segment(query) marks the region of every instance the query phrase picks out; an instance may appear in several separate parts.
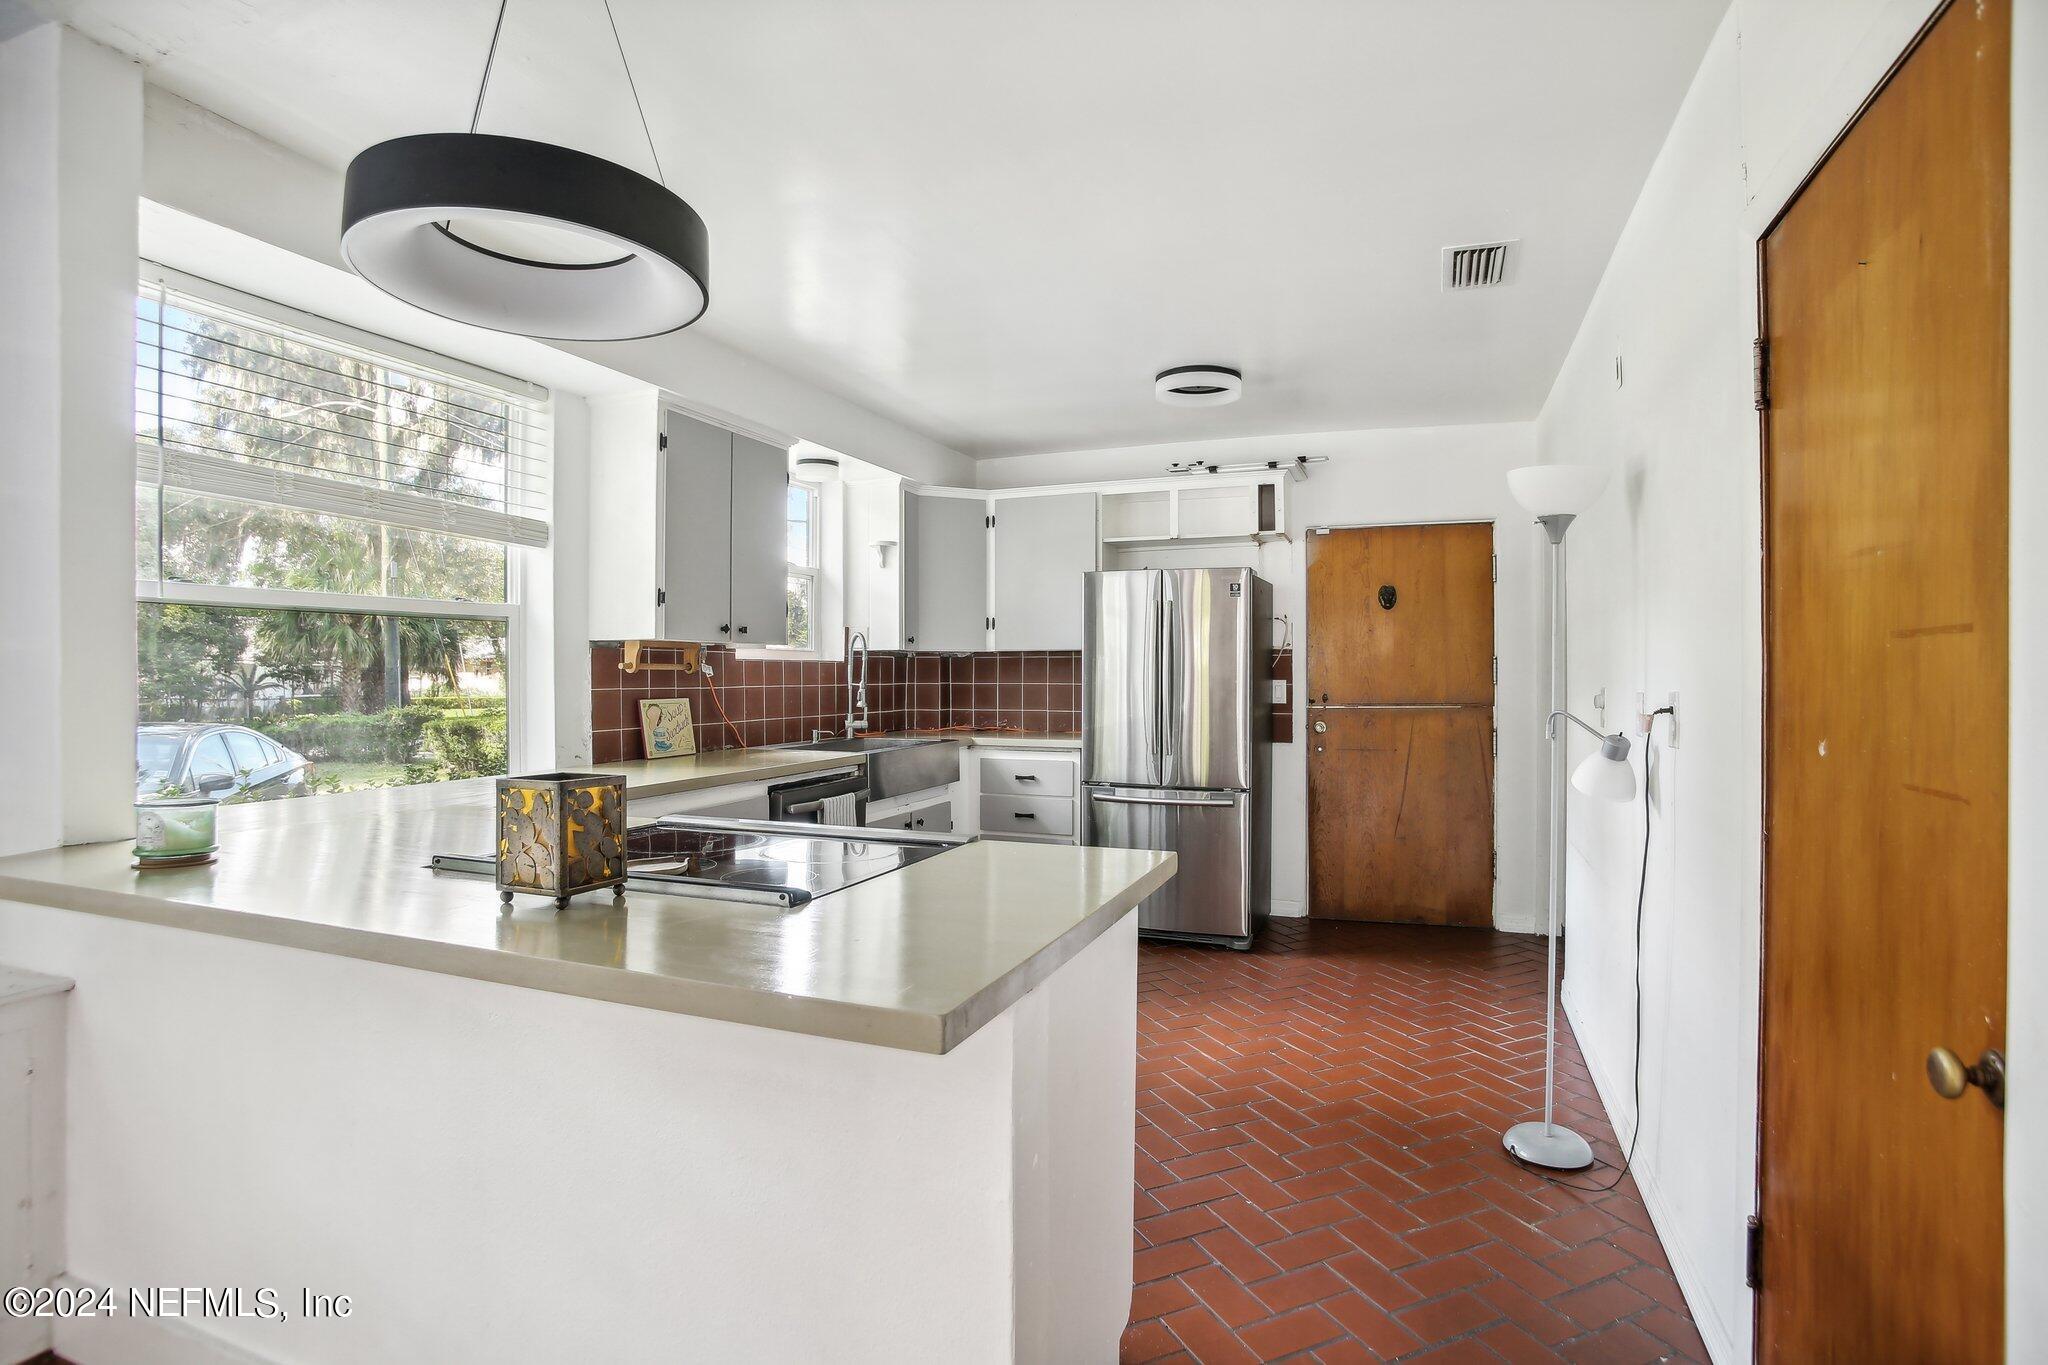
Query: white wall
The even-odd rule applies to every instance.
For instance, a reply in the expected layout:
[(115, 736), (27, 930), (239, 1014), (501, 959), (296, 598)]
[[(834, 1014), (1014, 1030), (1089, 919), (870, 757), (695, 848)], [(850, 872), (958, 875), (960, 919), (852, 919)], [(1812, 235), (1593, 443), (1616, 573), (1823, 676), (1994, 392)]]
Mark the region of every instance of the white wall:
[[(1660, 739), (1644, 942), (1643, 1128), (1635, 1170), (1705, 1341), (1718, 1361), (1749, 1358), (1752, 1298), (1743, 1284), (1743, 1222), (1754, 1206), (1762, 800), (1762, 621), (1758, 426), (1749, 395), (1749, 349), (1756, 331), (1754, 242), (1934, 7), (1931, 0), (1737, 0), (1705, 57), (1536, 426), (1545, 461), (1608, 464), (1616, 485), (1572, 530), (1570, 699), (1579, 708), (1602, 686), (1612, 701), (1680, 693), (1681, 748)], [(1625, 1136), (1637, 1123), (1629, 1102), (1634, 1040), (1632, 929), (1641, 815), (1580, 804), (1570, 814), (1567, 1008), (1610, 1113)], [(2043, 1121), (2023, 1100), (2008, 1113), (2010, 1265), (2007, 1277), (2013, 1359), (2037, 1358), (2048, 1345), (2039, 1299), (2025, 1290), (2045, 1273), (2040, 1218), (2042, 1169)], [(2023, 414), (2024, 384), (2015, 384), (2014, 698), (2048, 663), (2022, 623), (2039, 615), (2048, 562), (2020, 504), (2048, 500), (2038, 477), (2043, 413)], [(2012, 958), (2015, 1053), (2042, 1047), (2040, 1019), (2025, 1015), (2024, 983), (2046, 966), (2040, 932), (2019, 927), (2037, 916), (2043, 873), (2031, 841), (2015, 838)], [(2018, 757), (2025, 740), (2016, 708), (2013, 831), (2040, 827), (2048, 795)], [(2042, 70), (2042, 8), (2037, 0), (2019, 0), (2024, 32), (2016, 70)], [(2021, 374), (2025, 320), (2015, 311), (2015, 375)], [(2033, 94), (2036, 160), (2043, 142), (2039, 94)], [(2026, 257), (2016, 222), (2015, 289)], [(2042, 354), (2038, 311), (2031, 344)]]
[[(1519, 931), (1538, 930), (1544, 914), (1543, 754), (1539, 695), (1546, 665), (1540, 577), (1544, 544), (1540, 531), (1508, 496), (1504, 472), (1534, 460), (1534, 428), (1529, 424), (1494, 425), (1287, 435), (1015, 457), (980, 462), (978, 486), (998, 488), (1165, 475), (1171, 462), (1197, 458), (1226, 463), (1314, 454), (1329, 458), (1288, 489), (1288, 541), (1263, 547), (1175, 550), (1145, 557), (1158, 565), (1240, 565), (1253, 568), (1275, 584), (1275, 611), (1293, 621), (1297, 679), (1304, 670), (1305, 617), (1304, 532), (1310, 525), (1492, 519), (1501, 573), (1495, 601), (1495, 633), (1501, 671), (1497, 707), (1500, 753), (1496, 769), (1497, 927)], [(1276, 913), (1306, 913), (1306, 692), (1295, 688), (1295, 743), (1273, 746), (1272, 896)]]
[[(301, 156), (152, 85), (146, 92), (144, 195), (156, 201), (337, 268), (342, 172)], [(963, 484), (971, 479), (971, 462), (951, 448), (716, 342), (700, 327), (642, 341), (586, 345), (562, 344), (558, 348), (662, 388), (707, 413), (728, 413), (795, 438), (807, 439), (921, 480)], [(715, 317), (717, 223), (712, 227)]]
[(0, 698), (12, 720), (0, 732), (0, 852), (122, 836), (130, 827), (134, 713), (132, 362), (136, 190), (140, 177), (141, 78), (133, 63), (56, 25), (45, 25), (0, 43), (0, 310), (0, 492)]
[(2048, 372), (2048, 267), (2036, 245), (2048, 239), (2048, 79), (2048, 3), (2023, 0), (2015, 8), (2012, 164), (2012, 295), (2011, 730), (2008, 1059), (2015, 1071), (2007, 1112), (2008, 1351), (2012, 1361), (2048, 1359), (2048, 1296), (2037, 1291), (2048, 1279), (2048, 1090), (2036, 1069), (2048, 1063), (2048, 1002), (2039, 986), (2048, 976), (2048, 843), (2037, 836), (2048, 824), (2048, 715), (2031, 702), (2048, 690), (2048, 391), (2038, 380)]

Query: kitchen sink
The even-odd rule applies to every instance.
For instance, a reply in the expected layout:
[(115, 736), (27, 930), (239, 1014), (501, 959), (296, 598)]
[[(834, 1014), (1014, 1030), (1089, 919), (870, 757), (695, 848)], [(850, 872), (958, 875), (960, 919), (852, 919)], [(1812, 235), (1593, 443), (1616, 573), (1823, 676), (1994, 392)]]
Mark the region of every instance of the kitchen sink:
[(958, 742), (935, 737), (861, 736), (812, 742), (798, 747), (819, 751), (865, 754), (870, 800), (880, 800), (949, 784), (959, 779)]

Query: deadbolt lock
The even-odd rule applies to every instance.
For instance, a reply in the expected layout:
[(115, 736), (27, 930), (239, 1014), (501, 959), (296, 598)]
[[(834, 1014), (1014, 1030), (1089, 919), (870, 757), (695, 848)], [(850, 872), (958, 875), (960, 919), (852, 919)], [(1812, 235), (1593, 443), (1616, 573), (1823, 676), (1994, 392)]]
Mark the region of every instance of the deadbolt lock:
[(1928, 1078), (1936, 1093), (1946, 1099), (1957, 1099), (1972, 1085), (1978, 1086), (1995, 1107), (2003, 1109), (2005, 1100), (2004, 1058), (1998, 1049), (1985, 1049), (1975, 1065), (1966, 1066), (1956, 1054), (1947, 1048), (1937, 1046), (1929, 1052), (1926, 1063)]

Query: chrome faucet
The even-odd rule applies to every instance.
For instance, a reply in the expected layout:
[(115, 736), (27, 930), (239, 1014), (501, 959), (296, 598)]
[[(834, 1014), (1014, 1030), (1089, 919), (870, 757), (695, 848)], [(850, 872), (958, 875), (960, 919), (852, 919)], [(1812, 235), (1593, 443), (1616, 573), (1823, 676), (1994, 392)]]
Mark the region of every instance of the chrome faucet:
[(849, 638), (848, 653), (850, 692), (849, 710), (846, 719), (846, 733), (848, 738), (854, 738), (862, 731), (870, 728), (866, 690), (868, 671), (868, 643), (864, 632), (854, 631)]

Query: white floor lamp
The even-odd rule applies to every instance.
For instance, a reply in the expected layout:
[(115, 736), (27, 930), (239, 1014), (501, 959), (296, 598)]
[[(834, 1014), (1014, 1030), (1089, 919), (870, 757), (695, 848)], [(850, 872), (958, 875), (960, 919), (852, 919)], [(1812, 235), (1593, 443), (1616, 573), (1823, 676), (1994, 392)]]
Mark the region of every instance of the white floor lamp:
[(1551, 545), (1551, 695), (1546, 727), (1551, 747), (1549, 820), (1550, 844), (1547, 939), (1544, 1111), (1542, 1120), (1515, 1124), (1502, 1136), (1507, 1152), (1527, 1164), (1560, 1170), (1579, 1170), (1593, 1163), (1591, 1147), (1576, 1131), (1555, 1122), (1557, 943), (1565, 890), (1565, 735), (1557, 722), (1567, 720), (1602, 741), (1600, 750), (1583, 761), (1572, 775), (1572, 785), (1585, 794), (1619, 802), (1631, 801), (1636, 791), (1628, 738), (1603, 734), (1565, 710), (1566, 585), (1565, 534), (1573, 520), (1596, 501), (1609, 481), (1606, 469), (1586, 466), (1542, 465), (1515, 469), (1508, 474), (1511, 494), (1544, 527)]

